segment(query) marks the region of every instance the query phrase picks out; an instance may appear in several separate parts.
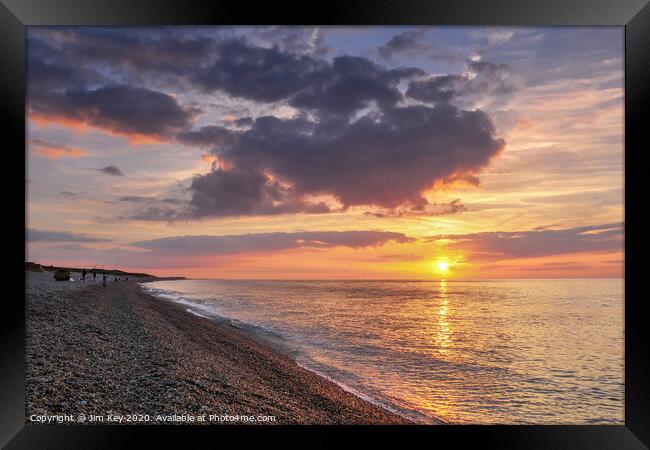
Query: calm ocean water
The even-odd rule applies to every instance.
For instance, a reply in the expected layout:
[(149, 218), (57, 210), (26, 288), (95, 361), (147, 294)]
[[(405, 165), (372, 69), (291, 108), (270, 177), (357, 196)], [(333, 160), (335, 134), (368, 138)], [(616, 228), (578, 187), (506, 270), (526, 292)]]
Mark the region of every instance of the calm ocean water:
[(418, 421), (430, 422), (438, 418), (451, 423), (501, 424), (624, 424), (624, 281), (619, 279), (599, 280), (434, 281), (430, 282), (380, 281), (233, 281), (211, 280), (162, 281), (143, 285), (152, 293), (185, 304), (189, 310), (203, 316), (232, 319), (233, 323), (263, 335), (292, 355), (303, 366), (329, 378), (361, 396)]

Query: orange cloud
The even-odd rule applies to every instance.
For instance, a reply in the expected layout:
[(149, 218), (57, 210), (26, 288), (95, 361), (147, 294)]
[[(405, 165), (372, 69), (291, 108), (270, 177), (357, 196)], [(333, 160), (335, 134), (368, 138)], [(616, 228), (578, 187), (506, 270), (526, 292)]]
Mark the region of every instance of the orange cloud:
[(215, 156), (210, 154), (203, 154), (201, 157), (202, 161), (216, 169), (221, 169), (227, 171), (231, 170), (234, 166), (232, 164), (226, 161), (220, 160)]
[(77, 148), (55, 145), (37, 139), (27, 140), (31, 151), (36, 155), (49, 159), (59, 159), (63, 157), (76, 158), (85, 156), (88, 153), (84, 150)]
[(29, 121), (40, 126), (51, 126), (53, 125), (66, 128), (76, 133), (85, 133), (93, 129), (98, 130), (112, 136), (124, 137), (132, 145), (141, 145), (158, 144), (167, 142), (169, 141), (161, 136), (140, 134), (141, 133), (131, 133), (108, 127), (99, 126), (95, 124), (91, 124), (84, 119), (75, 119), (63, 116), (49, 115), (44, 115), (31, 112), (29, 115)]
[(435, 181), (431, 188), (424, 191), (423, 194), (427, 195), (431, 195), (439, 191), (445, 192), (459, 190), (469, 190), (478, 188), (481, 184), (478, 175), (478, 171), (471, 170), (466, 172), (456, 172), (444, 179)]
[(202, 161), (210, 165), (214, 162), (216, 161), (216, 157), (212, 155), (208, 154), (205, 154), (201, 156)]
[(30, 112), (28, 115), (28, 121), (40, 126), (48, 126), (55, 125), (66, 128), (77, 133), (87, 132), (89, 127), (87, 122), (62, 116), (52, 116), (54, 115), (46, 116), (41, 114)]

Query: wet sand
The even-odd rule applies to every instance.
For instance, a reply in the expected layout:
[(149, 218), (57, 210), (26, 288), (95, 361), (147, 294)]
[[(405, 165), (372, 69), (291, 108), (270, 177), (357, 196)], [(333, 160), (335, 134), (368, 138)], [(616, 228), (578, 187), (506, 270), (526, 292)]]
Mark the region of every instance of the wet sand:
[[(149, 296), (133, 281), (118, 283), (111, 281), (106, 289), (98, 283), (54, 282), (50, 273), (27, 273), (26, 334), (26, 412), (28, 419), (32, 414), (109, 415), (147, 414), (152, 419), (147, 423), (161, 423), (157, 416), (182, 415), (231, 416), (227, 423), (242, 423), (231, 418), (239, 416), (255, 417), (258, 422), (281, 424), (405, 424), (407, 420), (350, 394), (335, 384), (299, 366), (290, 358), (258, 339), (230, 326), (190, 314), (179, 305)], [(255, 423), (250, 418), (243, 423)]]

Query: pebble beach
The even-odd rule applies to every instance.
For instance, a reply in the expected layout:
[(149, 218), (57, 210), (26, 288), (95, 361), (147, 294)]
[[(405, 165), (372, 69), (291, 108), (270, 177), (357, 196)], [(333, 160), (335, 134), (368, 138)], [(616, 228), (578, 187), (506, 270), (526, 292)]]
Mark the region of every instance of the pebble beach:
[[(26, 417), (61, 415), (101, 418), (104, 423), (112, 416), (117, 423), (182, 423), (198, 421), (205, 423), (324, 424), (407, 424), (408, 420), (351, 394), (335, 384), (299, 366), (288, 356), (260, 340), (226, 324), (190, 314), (179, 305), (145, 294), (139, 285), (146, 278), (114, 283), (112, 277), (105, 289), (100, 283), (55, 282), (51, 273), (26, 272)], [(71, 274), (76, 281), (79, 274)]]

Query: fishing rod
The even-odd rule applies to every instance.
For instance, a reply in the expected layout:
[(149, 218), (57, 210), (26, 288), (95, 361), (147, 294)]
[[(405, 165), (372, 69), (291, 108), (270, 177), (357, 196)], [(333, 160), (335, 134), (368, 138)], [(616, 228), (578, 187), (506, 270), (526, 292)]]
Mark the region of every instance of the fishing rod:
[(93, 274), (93, 281), (97, 280), (96, 279), (96, 270), (101, 258), (101, 256), (99, 256), (96, 260), (96, 261), (93, 266), (91, 270), (91, 271)]
[(103, 261), (102, 265), (100, 269), (100, 270), (104, 271), (106, 269), (104, 269), (107, 264), (109, 261), (110, 255), (108, 255)]

